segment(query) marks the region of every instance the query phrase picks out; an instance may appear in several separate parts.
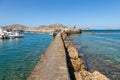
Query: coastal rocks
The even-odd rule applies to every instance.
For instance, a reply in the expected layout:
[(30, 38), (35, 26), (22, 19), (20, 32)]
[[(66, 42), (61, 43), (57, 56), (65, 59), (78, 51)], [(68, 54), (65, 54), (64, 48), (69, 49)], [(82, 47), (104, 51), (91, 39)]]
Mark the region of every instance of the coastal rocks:
[[(69, 34), (64, 32), (62, 33), (61, 34), (61, 35), (63, 39), (67, 53), (65, 54), (69, 57), (67, 57), (67, 62), (68, 66), (71, 76), (72, 80), (110, 80), (108, 78), (99, 72), (98, 71), (94, 71), (93, 73), (87, 71), (85, 66), (84, 62), (79, 55), (79, 52), (78, 51), (70, 40), (66, 40), (66, 37), (69, 36), (70, 32)], [(73, 76), (74, 74), (74, 78)]]
[(85, 67), (83, 63), (82, 59), (78, 58), (76, 59), (70, 59), (71, 62), (75, 72), (82, 70), (85, 70)]
[(65, 42), (65, 46), (67, 49), (71, 46), (73, 46), (72, 42), (70, 41), (63, 41)]
[(95, 71), (92, 73), (91, 73), (87, 71), (78, 71), (80, 72), (75, 72), (75, 74), (76, 80), (110, 80), (102, 74), (97, 71)]
[(101, 72), (96, 71), (92, 73), (88, 72), (86, 69), (84, 62), (78, 55), (78, 51), (74, 46), (71, 41), (67, 41), (69, 42), (65, 42), (65, 46), (66, 46), (68, 53), (68, 57), (69, 55), (71, 66), (70, 64), (68, 65), (70, 69), (71, 68), (72, 69), (73, 67), (73, 72), (75, 76), (75, 79), (78, 80), (109, 80), (107, 77), (100, 73)]
[(81, 71), (73, 73), (75, 74), (76, 80), (92, 80), (92, 76), (91, 73), (90, 73), (87, 71)]
[(108, 78), (99, 72), (97, 71), (95, 71), (91, 74), (95, 77), (92, 78), (95, 80), (110, 80)]
[(83, 60), (80, 58), (78, 53), (79, 53), (77, 49), (76, 49), (71, 41), (66, 41), (65, 44), (65, 46), (67, 50), (70, 61), (71, 65), (68, 66), (72, 68), (73, 68), (74, 72), (77, 72), (81, 70), (85, 70), (87, 68), (85, 68)]
[(63, 39), (64, 40), (65, 40), (67, 36), (74, 34), (78, 34), (82, 33), (81, 29), (77, 28), (64, 28), (63, 30), (62, 28), (61, 35)]
[(62, 34), (61, 32), (61, 35), (64, 41), (66, 39), (67, 35), (64, 31)]
[(81, 33), (81, 29), (75, 28), (70, 28), (64, 31), (67, 33), (74, 34), (76, 34)]
[(73, 48), (72, 46), (68, 48), (68, 54), (71, 59), (77, 59), (78, 57), (78, 51), (74, 46)]
[(81, 33), (81, 29), (75, 28), (70, 28), (64, 31), (66, 32), (66, 33), (70, 35), (73, 34), (77, 34)]

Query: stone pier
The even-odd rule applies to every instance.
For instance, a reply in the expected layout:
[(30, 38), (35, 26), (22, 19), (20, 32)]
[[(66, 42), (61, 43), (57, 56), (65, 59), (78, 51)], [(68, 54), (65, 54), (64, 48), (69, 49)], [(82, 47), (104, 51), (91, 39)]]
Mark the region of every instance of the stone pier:
[(31, 74), (28, 78), (27, 80), (110, 80), (107, 77), (100, 73), (101, 72), (96, 71), (92, 73), (87, 71), (85, 67), (84, 62), (78, 55), (79, 54), (77, 49), (74, 46), (71, 41), (66, 41), (66, 37), (72, 34), (80, 33), (82, 33), (78, 31), (80, 30), (66, 30), (68, 31), (64, 31), (57, 34), (57, 35), (51, 44), (46, 51), (42, 56), (40, 60), (31, 73)]
[(66, 55), (64, 46), (60, 33), (55, 37), (55, 38), (54, 40), (48, 48), (46, 52), (44, 53), (46, 54), (43, 54), (40, 60), (34, 69), (31, 74), (28, 78), (27, 80), (70, 80), (68, 69), (66, 59)]

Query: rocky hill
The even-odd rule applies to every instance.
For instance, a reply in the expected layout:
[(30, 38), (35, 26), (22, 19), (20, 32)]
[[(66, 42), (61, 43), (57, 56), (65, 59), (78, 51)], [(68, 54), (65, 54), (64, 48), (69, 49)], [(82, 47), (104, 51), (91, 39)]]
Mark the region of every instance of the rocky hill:
[(52, 32), (59, 31), (63, 29), (67, 28), (67, 27), (61, 24), (53, 24), (51, 25), (43, 25), (35, 27), (28, 28), (27, 31), (33, 31), (46, 32)]
[(67, 28), (67, 27), (61, 24), (57, 24), (47, 25), (43, 25), (35, 27), (29, 27), (18, 24), (14, 24), (12, 25), (4, 26), (3, 29), (8, 30), (19, 30), (30, 31), (43, 32), (50, 32), (59, 31), (63, 29)]
[(28, 27), (18, 24), (15, 24), (11, 25), (3, 26), (2, 28), (5, 30), (11, 31), (12, 30), (25, 30), (23, 31), (27, 30)]

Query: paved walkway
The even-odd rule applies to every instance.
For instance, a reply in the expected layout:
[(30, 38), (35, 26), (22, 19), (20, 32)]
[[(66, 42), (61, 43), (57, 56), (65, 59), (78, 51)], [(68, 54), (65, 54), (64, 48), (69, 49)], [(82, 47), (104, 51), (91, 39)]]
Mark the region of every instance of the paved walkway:
[(65, 51), (64, 47), (60, 34), (58, 34), (55, 38), (54, 40), (49, 47), (45, 53), (42, 57), (41, 59), (36, 66), (32, 72), (32, 73), (28, 78), (27, 80), (70, 80), (67, 66)]

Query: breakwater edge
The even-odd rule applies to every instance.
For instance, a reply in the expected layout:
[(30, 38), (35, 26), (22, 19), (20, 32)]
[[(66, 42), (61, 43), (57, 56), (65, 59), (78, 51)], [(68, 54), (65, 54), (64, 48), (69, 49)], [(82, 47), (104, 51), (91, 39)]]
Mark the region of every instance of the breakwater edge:
[(78, 51), (74, 46), (70, 40), (66, 40), (67, 37), (72, 34), (76, 34), (81, 33), (81, 30), (79, 29), (71, 29), (73, 30), (69, 30), (63, 31), (57, 34), (57, 35), (51, 44), (48, 48), (46, 52), (45, 52), (40, 60), (36, 66), (31, 73), (31, 74), (28, 78), (27, 80), (109, 80), (106, 76), (97, 71), (95, 71), (92, 73), (87, 71), (86, 66), (85, 68), (84, 61), (80, 58), (82, 57), (78, 56)]

